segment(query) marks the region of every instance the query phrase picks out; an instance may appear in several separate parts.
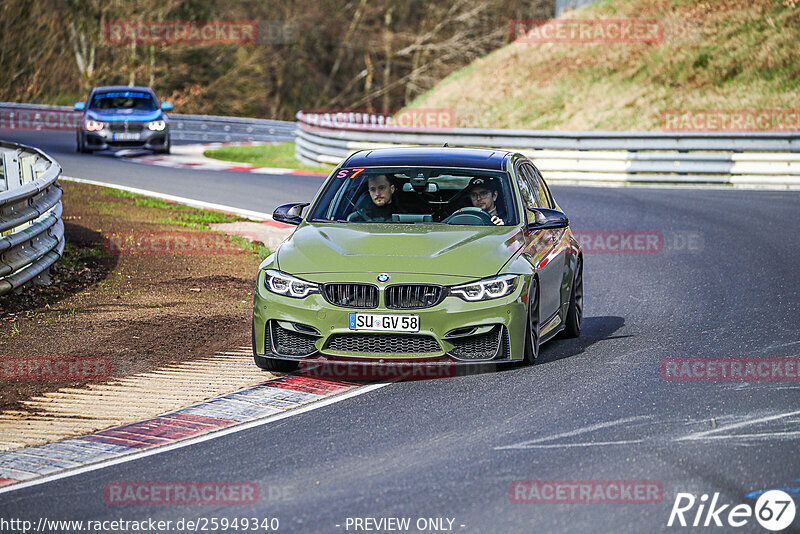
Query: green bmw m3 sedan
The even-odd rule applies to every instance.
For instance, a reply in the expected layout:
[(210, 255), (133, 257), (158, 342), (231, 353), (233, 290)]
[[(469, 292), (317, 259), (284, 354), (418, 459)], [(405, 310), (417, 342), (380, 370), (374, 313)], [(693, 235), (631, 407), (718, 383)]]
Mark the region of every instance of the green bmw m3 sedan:
[(574, 338), (580, 334), (583, 307), (582, 252), (561, 211), (536, 167), (523, 155), (504, 151), (439, 147), (371, 149), (352, 154), (332, 172), (312, 203), (289, 203), (276, 208), (273, 218), (298, 227), (258, 268), (253, 309), (253, 347), (255, 363), (263, 369), (288, 372), (297, 368), (299, 362), (341, 361), (481, 364), (507, 362), (535, 363), (540, 344), (559, 334)]

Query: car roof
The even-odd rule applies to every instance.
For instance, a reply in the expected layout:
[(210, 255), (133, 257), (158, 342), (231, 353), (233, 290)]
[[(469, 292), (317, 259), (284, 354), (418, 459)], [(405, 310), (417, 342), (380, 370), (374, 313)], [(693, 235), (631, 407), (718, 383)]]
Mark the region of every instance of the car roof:
[(151, 88), (143, 86), (136, 86), (116, 85), (114, 86), (103, 86), (97, 87), (92, 90), (92, 94), (115, 91), (127, 91), (146, 92), (155, 95)]
[(352, 154), (342, 165), (349, 167), (422, 166), (464, 168), (494, 170), (504, 170), (504, 160), (510, 153), (506, 151), (487, 149), (444, 147), (400, 147), (392, 148), (365, 150)]

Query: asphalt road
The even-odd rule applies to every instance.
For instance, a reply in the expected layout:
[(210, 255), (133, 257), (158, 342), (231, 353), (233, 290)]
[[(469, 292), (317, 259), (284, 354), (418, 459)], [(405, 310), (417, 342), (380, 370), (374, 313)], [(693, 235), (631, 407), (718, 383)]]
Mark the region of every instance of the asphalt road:
[(50, 132), (0, 132), (0, 140), (21, 143), (42, 149), (57, 160), (62, 167), (64, 176), (77, 177), (133, 187), (261, 212), (271, 213), (278, 205), (289, 202), (311, 200), (323, 181), (323, 177), (298, 175), (280, 176), (238, 172), (224, 172), (202, 171), (161, 167), (136, 163), (123, 157), (115, 157), (111, 151), (89, 155), (76, 153), (74, 133)]
[[(800, 353), (800, 224), (800, 194), (779, 192), (676, 189), (555, 187), (552, 192), (578, 231), (643, 231), (664, 236), (664, 248), (650, 253), (585, 254), (585, 315), (583, 336), (576, 340), (558, 340), (544, 345), (538, 365), (456, 378), (395, 383), (367, 394), (271, 424), (104, 469), (0, 495), (0, 516), (34, 519), (165, 519), (223, 517), (279, 517), (281, 532), (346, 532), (347, 518), (385, 517), (451, 518), (454, 532), (650, 532), (697, 529), (666, 527), (677, 492), (719, 494), (720, 504), (755, 504), (744, 495), (755, 490), (800, 486), (800, 396), (797, 382), (675, 382), (659, 377), (660, 361), (675, 357), (797, 357)], [(73, 154), (60, 139), (38, 143), (63, 163), (66, 174), (150, 188), (250, 209), (269, 208), (287, 198), (309, 199), (319, 180), (224, 173), (178, 171)], [(102, 490), (109, 481), (251, 481), (259, 484), (261, 499), (253, 506), (112, 506), (105, 503)], [(653, 504), (517, 504), (508, 497), (511, 481), (648, 480), (663, 484), (663, 500)], [(715, 531), (764, 532), (753, 519), (743, 528), (724, 527)], [(685, 517), (693, 521), (697, 506)]]

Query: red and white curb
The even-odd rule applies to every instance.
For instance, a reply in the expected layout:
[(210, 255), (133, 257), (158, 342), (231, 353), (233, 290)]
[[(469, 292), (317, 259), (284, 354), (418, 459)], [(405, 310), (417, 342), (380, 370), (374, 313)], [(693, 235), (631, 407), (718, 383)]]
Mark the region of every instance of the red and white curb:
[(0, 494), (9, 491), (117, 464), (240, 431), (311, 410), (382, 387), (389, 383), (362, 385), (350, 382), (324, 380), (302, 376), (288, 375), (149, 419), (108, 429), (84, 436), (0, 454)]
[(206, 157), (203, 153), (206, 150), (227, 146), (262, 145), (266, 143), (210, 143), (206, 144), (182, 145), (173, 145), (171, 155), (132, 155), (125, 158), (132, 162), (173, 168), (197, 170), (244, 172), (259, 174), (282, 175), (327, 176), (326, 173), (285, 168), (262, 167), (241, 163), (234, 164), (227, 162)]

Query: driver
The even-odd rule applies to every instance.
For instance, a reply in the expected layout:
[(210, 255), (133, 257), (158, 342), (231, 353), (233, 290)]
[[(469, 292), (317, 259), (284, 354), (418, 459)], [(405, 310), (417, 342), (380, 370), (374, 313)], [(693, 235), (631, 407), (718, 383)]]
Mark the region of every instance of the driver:
[(358, 221), (381, 222), (392, 220), (392, 214), (403, 212), (395, 198), (395, 187), (390, 179), (387, 175), (381, 174), (368, 177), (367, 183), (368, 189), (372, 203), (371, 204), (353, 213), (348, 219), (352, 221)]
[(496, 179), (492, 177), (476, 177), (471, 180), (466, 189), (468, 195), (473, 206), (481, 209), (488, 213), (491, 217), (492, 222), (496, 225), (504, 225), (505, 213), (499, 212), (496, 202), (498, 195), (498, 188)]

